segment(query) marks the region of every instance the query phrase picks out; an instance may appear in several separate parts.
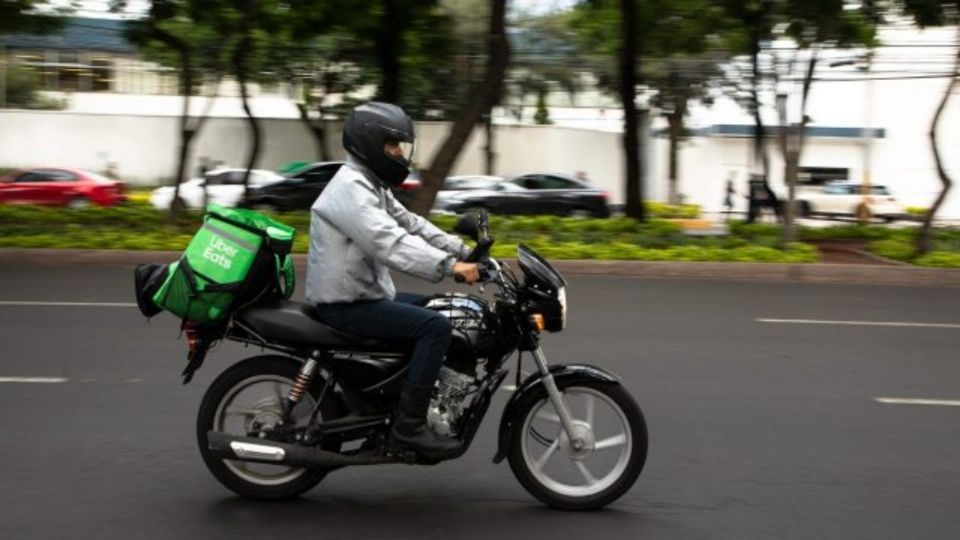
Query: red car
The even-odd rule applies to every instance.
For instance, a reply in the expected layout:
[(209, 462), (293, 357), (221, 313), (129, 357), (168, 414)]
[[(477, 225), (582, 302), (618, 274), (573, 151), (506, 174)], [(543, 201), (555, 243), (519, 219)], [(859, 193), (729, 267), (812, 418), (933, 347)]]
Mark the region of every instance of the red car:
[(91, 205), (110, 206), (125, 202), (124, 183), (110, 179), (99, 174), (79, 169), (57, 168), (38, 168), (16, 171), (4, 177), (0, 177), (0, 203), (50, 205), (78, 208)]

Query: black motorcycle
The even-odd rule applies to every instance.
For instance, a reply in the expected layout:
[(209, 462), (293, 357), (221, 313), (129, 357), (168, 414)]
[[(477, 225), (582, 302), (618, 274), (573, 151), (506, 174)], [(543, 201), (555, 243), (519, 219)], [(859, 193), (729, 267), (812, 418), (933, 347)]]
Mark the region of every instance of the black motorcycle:
[[(507, 360), (517, 354), (516, 387), (503, 412), (494, 464), (507, 459), (516, 477), (528, 492), (552, 507), (581, 510), (599, 508), (621, 497), (634, 483), (643, 469), (649, 444), (642, 411), (615, 375), (586, 364), (549, 366), (539, 343), (542, 333), (562, 331), (567, 315), (565, 279), (546, 261), (524, 245), (517, 250), (521, 277), (488, 254), (492, 244), (484, 212), (460, 219), (456, 230), (478, 242), (467, 260), (481, 264), (482, 282), (496, 287), (492, 303), (477, 295), (447, 293), (431, 297), (423, 306), (451, 318), (453, 341), (443, 363), (428, 414), (428, 425), (439, 434), (461, 441), (458, 457), (468, 450), (495, 393), (508, 375)], [(344, 466), (396, 463), (435, 464), (411, 451), (396, 451), (389, 441), (390, 426), (406, 373), (410, 345), (348, 335), (319, 322), (309, 304), (283, 301), (245, 307), (233, 316), (221, 337), (281, 353), (257, 356), (239, 362), (220, 374), (205, 393), (197, 418), (197, 438), (204, 462), (219, 481), (240, 495), (261, 499), (283, 499), (297, 496), (316, 486), (329, 472)], [(188, 378), (198, 366), (213, 340), (188, 328), (191, 361)], [(535, 360), (537, 371), (520, 381), (521, 358), (525, 353)]]

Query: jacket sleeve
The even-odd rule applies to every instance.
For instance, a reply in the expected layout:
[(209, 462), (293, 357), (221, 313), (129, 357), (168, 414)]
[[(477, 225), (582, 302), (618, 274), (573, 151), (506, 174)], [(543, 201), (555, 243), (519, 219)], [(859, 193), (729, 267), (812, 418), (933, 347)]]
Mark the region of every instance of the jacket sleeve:
[(451, 274), (454, 260), (453, 255), (431, 245), (424, 239), (407, 231), (382, 207), (374, 188), (360, 178), (345, 182), (331, 182), (326, 189), (332, 191), (315, 208), (320, 215), (353, 241), (366, 255), (391, 268), (436, 282)]
[(426, 219), (409, 211), (395, 198), (390, 190), (386, 190), (388, 211), (398, 224), (411, 234), (419, 236), (435, 247), (455, 256), (459, 259), (465, 257), (469, 250), (458, 236), (447, 234)]

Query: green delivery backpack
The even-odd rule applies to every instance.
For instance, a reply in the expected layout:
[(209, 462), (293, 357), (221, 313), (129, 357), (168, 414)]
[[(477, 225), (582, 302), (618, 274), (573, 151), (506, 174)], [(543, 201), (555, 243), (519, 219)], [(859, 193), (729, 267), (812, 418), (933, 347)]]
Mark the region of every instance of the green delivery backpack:
[(167, 266), (165, 279), (152, 297), (153, 303), (187, 321), (206, 326), (213, 326), (225, 321), (232, 312), (242, 306), (256, 301), (291, 297), (295, 286), (295, 275), (291, 252), (295, 229), (252, 210), (226, 208), (215, 204), (209, 204), (202, 226), (192, 239), (180, 260)]

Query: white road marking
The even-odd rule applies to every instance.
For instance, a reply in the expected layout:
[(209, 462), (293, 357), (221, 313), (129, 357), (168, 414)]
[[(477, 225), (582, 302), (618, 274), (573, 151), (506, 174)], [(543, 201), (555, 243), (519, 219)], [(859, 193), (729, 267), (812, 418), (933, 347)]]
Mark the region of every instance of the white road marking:
[(840, 325), (873, 326), (896, 327), (916, 327), (939, 328), (951, 328), (960, 329), (960, 324), (944, 323), (927, 323), (905, 322), (886, 322), (864, 321), (813, 320), (809, 319), (780, 319), (758, 318), (754, 321), (766, 323), (805, 324)]
[(68, 381), (68, 378), (45, 377), (0, 377), (0, 383), (45, 383), (50, 384), (63, 383)]
[(19, 306), (57, 306), (80, 307), (136, 307), (137, 303), (105, 302), (63, 302), (41, 301), (0, 301), (0, 305)]
[(890, 404), (923, 405), (946, 406), (960, 406), (960, 400), (944, 400), (922, 399), (891, 398), (887, 397), (879, 397), (874, 400), (881, 403)]

